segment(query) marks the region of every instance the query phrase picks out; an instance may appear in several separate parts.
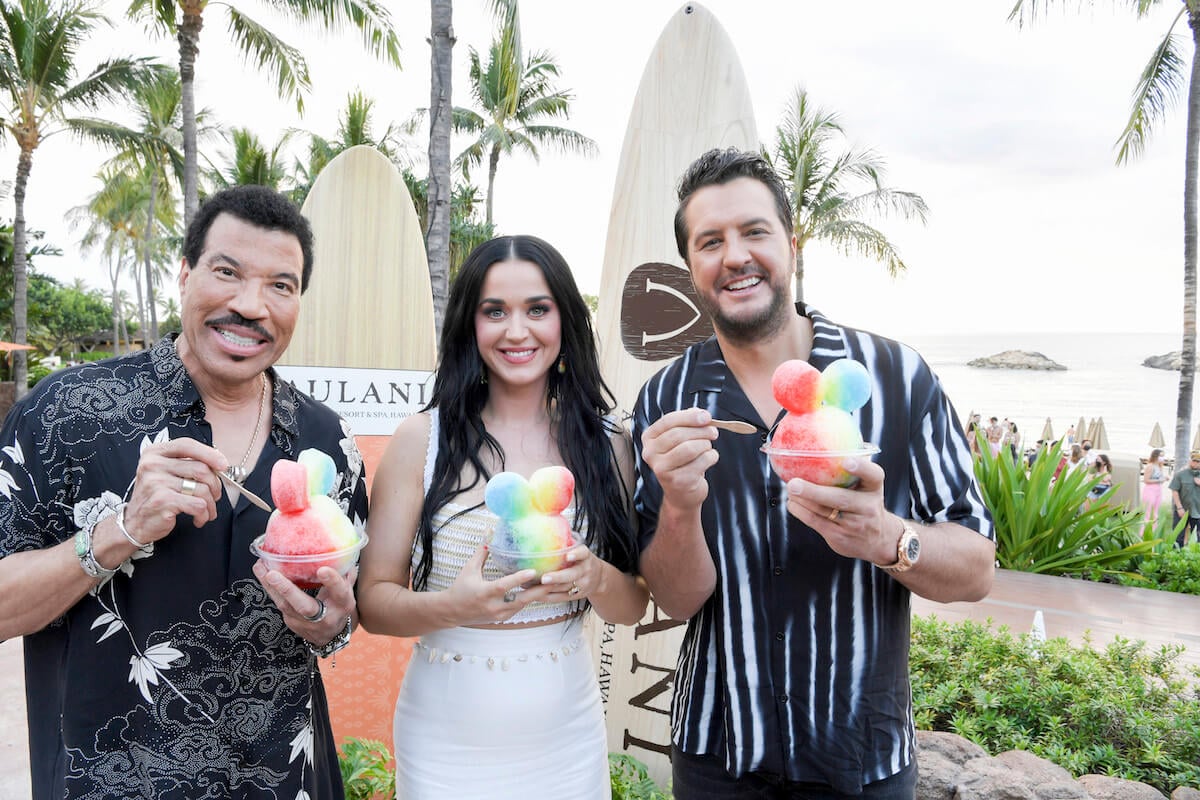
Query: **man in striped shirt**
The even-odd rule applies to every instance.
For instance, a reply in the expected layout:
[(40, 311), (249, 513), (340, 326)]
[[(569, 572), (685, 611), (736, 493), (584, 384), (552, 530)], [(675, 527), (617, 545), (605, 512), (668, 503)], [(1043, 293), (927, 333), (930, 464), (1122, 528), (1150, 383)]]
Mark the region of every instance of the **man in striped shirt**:
[[(943, 602), (981, 599), (991, 589), (995, 535), (973, 479), (969, 447), (938, 381), (918, 353), (900, 343), (832, 323), (812, 307), (792, 303), (791, 288), (796, 245), (787, 191), (766, 161), (754, 153), (713, 150), (694, 162), (681, 182), (675, 234), (702, 306), (714, 323), (715, 337), (693, 347), (644, 386), (635, 409), (634, 439), (640, 455), (636, 503), (642, 526), (641, 570), (663, 612), (689, 622), (679, 658), (672, 709), (673, 790), (677, 800), (785, 797), (913, 798), (916, 772), (908, 664), (910, 591)], [(785, 487), (759, 449), (783, 413), (771, 392), (772, 373), (783, 360), (805, 359), (819, 370), (840, 357), (862, 362), (872, 377), (872, 397), (856, 416), (865, 440), (881, 447), (879, 457), (846, 465), (860, 480), (853, 489), (819, 486), (795, 478)], [(760, 429), (757, 436), (721, 432), (708, 423), (717, 417), (748, 421)]]

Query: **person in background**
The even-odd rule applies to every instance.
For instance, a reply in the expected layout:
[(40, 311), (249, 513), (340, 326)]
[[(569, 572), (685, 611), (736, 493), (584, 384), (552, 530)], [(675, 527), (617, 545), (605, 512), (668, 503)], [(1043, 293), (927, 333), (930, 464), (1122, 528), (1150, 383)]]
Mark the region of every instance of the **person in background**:
[(1090, 439), (1083, 439), (1080, 444), (1084, 456), (1085, 466), (1090, 469), (1098, 456), (1098, 452), (1094, 449)]
[(1009, 421), (1007, 427), (1006, 441), (1012, 455), (1014, 462), (1020, 462), (1021, 458), (1021, 453), (1020, 446), (1021, 438), (1016, 423)]
[(1099, 478), (1098, 482), (1093, 485), (1084, 504), (1085, 510), (1112, 490), (1113, 484), (1112, 466), (1109, 457), (1105, 454), (1097, 454), (1093, 464), (1092, 470)]
[[(1141, 499), (1147, 520), (1152, 523), (1156, 521), (1162, 502), (1162, 495), (1163, 485), (1167, 480), (1161, 458), (1164, 450), (1156, 448), (1152, 450), (1142, 472), (1142, 484)], [(1177, 500), (1176, 506), (1180, 505)]]
[(971, 416), (965, 431), (966, 436), (970, 450), (973, 456), (977, 456), (979, 452), (978, 432), (980, 428), (980, 415), (974, 412)]
[(988, 443), (992, 456), (997, 456), (1002, 448), (1006, 430), (995, 416), (990, 418), (987, 430), (987, 437)]
[[(710, 150), (690, 166), (681, 182), (675, 224), (676, 242), (716, 336), (690, 348), (642, 387), (634, 412), (634, 441), (639, 450), (636, 504), (642, 526), (640, 566), (661, 611), (688, 624), (673, 683), (671, 759), (675, 800), (814, 797), (912, 799), (917, 781), (908, 660), (911, 591), (939, 601), (979, 599), (991, 589), (995, 554), (991, 520), (974, 483), (971, 454), (955, 413), (934, 374), (915, 351), (897, 342), (837, 324), (809, 305), (791, 302), (796, 248), (787, 189), (761, 154), (731, 150)], [(803, 359), (820, 370), (841, 357), (857, 360), (871, 375), (873, 394), (857, 418), (865, 439), (883, 447), (875, 462), (863, 457), (846, 465), (859, 481), (854, 488), (819, 486), (796, 478), (785, 486), (760, 448), (784, 413), (772, 394), (773, 371), (786, 360)], [(757, 436), (720, 432), (711, 423), (715, 417), (750, 422)]]
[(0, 639), (23, 636), (34, 800), (85, 798), (288, 798), (341, 800), (343, 786), (317, 657), (331, 655), (348, 642), (355, 613), (353, 578), (322, 566), (319, 591), (313, 597), (253, 557), (249, 544), (264, 530), (268, 517), (216, 474), (236, 475), (255, 494), (267, 496), (273, 464), (313, 447), (330, 455), (336, 464), (335, 501), (358, 525), (364, 524), (367, 508), (362, 462), (348, 429), (333, 411), (297, 391), (271, 368), (289, 345), (312, 268), (312, 238), (308, 222), (288, 199), (262, 186), (240, 186), (214, 194), (199, 208), (186, 233), (179, 276), (182, 330), (142, 351), (54, 373), (16, 405), (1, 432), (0, 478)]
[(1189, 541), (1200, 527), (1200, 450), (1193, 450), (1190, 454), (1188, 466), (1175, 472), (1169, 484), (1176, 514), (1187, 521), (1177, 538), (1177, 546), (1181, 548), (1187, 545)]
[[(439, 352), (440, 361), (428, 407), (400, 423), (383, 457), (373, 488), (373, 510), (358, 590), (363, 626), (386, 635), (419, 636), (396, 703), (394, 731), (397, 796), (405, 799), (550, 797), (601, 800), (611, 795), (601, 695), (582, 625), (590, 609), (610, 623), (635, 624), (647, 608), (648, 591), (635, 572), (632, 447), (624, 427), (611, 413), (614, 402), (601, 377), (590, 314), (564, 258), (548, 243), (532, 236), (506, 236), (480, 244), (465, 260), (451, 289)], [(567, 466), (575, 478), (575, 502), (566, 512), (576, 544), (566, 555), (567, 563), (540, 577), (528, 568), (506, 576), (488, 559), (488, 540), (499, 519), (483, 503), (487, 479), (505, 470), (526, 477), (546, 466)]]

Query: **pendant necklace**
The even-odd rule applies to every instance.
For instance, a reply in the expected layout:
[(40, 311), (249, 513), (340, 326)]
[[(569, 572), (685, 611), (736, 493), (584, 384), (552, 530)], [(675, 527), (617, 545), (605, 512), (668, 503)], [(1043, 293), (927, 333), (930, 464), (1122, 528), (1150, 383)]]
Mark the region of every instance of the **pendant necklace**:
[(264, 373), (259, 373), (262, 380), (262, 387), (256, 425), (247, 449), (238, 465), (231, 465), (227, 471), (228, 476), (238, 484), (242, 484), (248, 476), (247, 462), (259, 435), (262, 426), (269, 382)]

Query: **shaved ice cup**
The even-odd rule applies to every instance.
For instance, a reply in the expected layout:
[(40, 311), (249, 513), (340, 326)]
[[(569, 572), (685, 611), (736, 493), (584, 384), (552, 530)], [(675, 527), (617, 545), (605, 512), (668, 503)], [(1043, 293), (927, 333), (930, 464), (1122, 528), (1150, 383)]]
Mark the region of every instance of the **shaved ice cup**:
[(266, 534), (261, 535), (254, 539), (250, 546), (251, 553), (262, 559), (269, 569), (277, 570), (302, 589), (316, 589), (322, 585), (317, 576), (317, 571), (324, 566), (330, 567), (344, 577), (356, 566), (362, 548), (366, 545), (369, 537), (363, 532), (354, 544), (344, 548), (323, 553), (299, 554), (288, 554), (274, 553), (263, 549), (262, 544)]
[(535, 580), (547, 573), (561, 569), (568, 565), (566, 555), (575, 545), (552, 550), (529, 552), (499, 548), (493, 546), (489, 547), (489, 557), (494, 566), (499, 570), (502, 576), (507, 576), (522, 570), (533, 569), (536, 573)]
[(769, 443), (760, 448), (768, 457), (774, 471), (785, 483), (796, 477), (818, 485), (850, 488), (857, 484), (858, 478), (844, 469), (843, 464), (848, 459), (868, 459), (881, 451), (877, 446), (869, 444), (857, 449), (817, 451), (807, 450), (791, 450), (774, 447)]

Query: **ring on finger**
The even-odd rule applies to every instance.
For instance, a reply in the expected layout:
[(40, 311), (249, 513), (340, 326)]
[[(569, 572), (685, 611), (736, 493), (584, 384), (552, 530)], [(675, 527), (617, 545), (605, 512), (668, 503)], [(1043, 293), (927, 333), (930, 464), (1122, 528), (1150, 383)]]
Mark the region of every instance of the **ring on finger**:
[(579, 594), (581, 591), (576, 582), (573, 581), (571, 587), (567, 593), (569, 595), (573, 596)]
[(828, 520), (836, 522), (838, 521), (842, 513), (841, 509), (834, 507), (830, 513), (827, 517)]
[(327, 611), (327, 607), (323, 600), (319, 598), (315, 598), (319, 606), (313, 615), (302, 615), (305, 620), (312, 623), (320, 622), (326, 615)]
[(181, 479), (180, 492), (185, 495), (192, 496), (198, 487), (198, 483), (194, 480), (186, 477)]
[(508, 603), (513, 603), (516, 597), (516, 588), (510, 589), (504, 592), (503, 597), (503, 602)]

